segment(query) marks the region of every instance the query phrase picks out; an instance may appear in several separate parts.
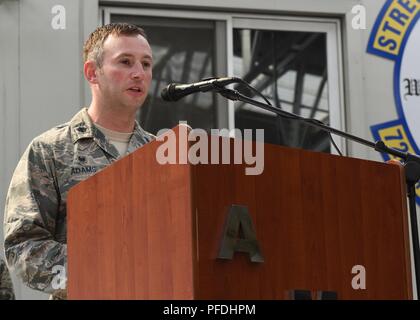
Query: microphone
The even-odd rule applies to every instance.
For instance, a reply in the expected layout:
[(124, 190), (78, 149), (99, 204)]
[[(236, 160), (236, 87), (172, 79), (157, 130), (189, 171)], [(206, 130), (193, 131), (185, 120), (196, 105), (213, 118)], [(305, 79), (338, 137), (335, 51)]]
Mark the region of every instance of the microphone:
[(161, 95), (162, 99), (166, 101), (176, 101), (192, 93), (199, 92), (205, 92), (222, 87), (229, 84), (242, 81), (241, 79), (236, 77), (226, 77), (222, 78), (212, 78), (203, 80), (199, 82), (188, 84), (171, 83), (166, 87), (162, 90)]

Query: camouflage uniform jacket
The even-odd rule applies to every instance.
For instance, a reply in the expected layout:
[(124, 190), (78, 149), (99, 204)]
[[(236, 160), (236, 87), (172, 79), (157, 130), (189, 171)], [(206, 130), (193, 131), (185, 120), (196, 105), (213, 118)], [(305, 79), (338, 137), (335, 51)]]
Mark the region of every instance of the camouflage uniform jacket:
[(13, 287), (13, 286), (7, 266), (5, 262), (1, 257), (0, 260), (0, 300), (14, 300), (15, 298)]
[[(73, 117), (70, 122), (56, 127), (35, 138), (30, 144), (17, 165), (9, 189), (6, 201), (4, 227), (6, 257), (9, 265), (23, 281), (27, 285), (34, 289), (53, 294), (53, 298), (66, 298), (66, 290), (58, 290), (54, 289), (53, 281), (58, 269), (52, 270), (54, 266), (66, 266), (67, 259), (66, 230), (66, 200), (69, 189), (81, 181), (87, 178), (110, 164), (120, 156), (116, 148), (108, 142), (102, 132), (93, 125), (85, 107)], [(130, 139), (127, 154), (153, 139), (155, 137), (143, 130), (136, 121), (134, 132)]]

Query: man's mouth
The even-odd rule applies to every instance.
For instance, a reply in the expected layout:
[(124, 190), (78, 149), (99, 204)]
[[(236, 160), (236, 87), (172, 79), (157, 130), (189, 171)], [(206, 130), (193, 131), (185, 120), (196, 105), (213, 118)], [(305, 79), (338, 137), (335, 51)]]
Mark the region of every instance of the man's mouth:
[(134, 92), (142, 92), (141, 88), (139, 87), (132, 87), (128, 89), (129, 91)]

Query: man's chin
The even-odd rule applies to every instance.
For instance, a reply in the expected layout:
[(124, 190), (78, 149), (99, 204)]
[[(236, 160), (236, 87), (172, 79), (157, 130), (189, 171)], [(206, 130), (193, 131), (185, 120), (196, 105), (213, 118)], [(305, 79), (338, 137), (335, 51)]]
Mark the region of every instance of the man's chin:
[(132, 102), (124, 104), (124, 109), (129, 110), (131, 110), (135, 112), (144, 104), (144, 103), (143, 99), (142, 101), (134, 102)]

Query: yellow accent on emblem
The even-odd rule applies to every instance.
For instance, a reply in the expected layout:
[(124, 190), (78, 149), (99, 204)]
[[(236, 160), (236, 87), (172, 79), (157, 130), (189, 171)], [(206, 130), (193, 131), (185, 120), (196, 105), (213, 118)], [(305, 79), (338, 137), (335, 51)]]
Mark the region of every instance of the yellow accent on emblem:
[(400, 52), (402, 42), (410, 25), (413, 21), (414, 18), (420, 9), (420, 3), (416, 0), (395, 0), (391, 2), (384, 15), (377, 31), (373, 45), (374, 48), (380, 51), (393, 55), (398, 56)]
[[(410, 142), (407, 137), (406, 131), (402, 125), (393, 126), (381, 129), (378, 131), (380, 138), (387, 146), (398, 150), (402, 152), (406, 152), (415, 153), (413, 148)], [(396, 157), (390, 155), (391, 159)]]

